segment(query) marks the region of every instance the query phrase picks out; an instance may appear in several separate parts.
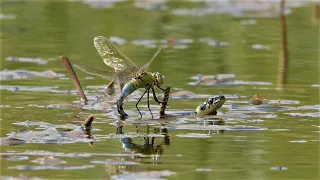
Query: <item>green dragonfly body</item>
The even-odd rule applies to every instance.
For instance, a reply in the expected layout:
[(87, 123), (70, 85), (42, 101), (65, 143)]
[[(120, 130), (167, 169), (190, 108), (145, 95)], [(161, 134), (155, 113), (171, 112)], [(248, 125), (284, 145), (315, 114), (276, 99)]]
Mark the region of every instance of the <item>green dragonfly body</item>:
[(147, 93), (148, 107), (151, 114), (152, 115), (151, 111), (149, 107), (149, 93), (150, 89), (152, 90), (153, 94), (153, 96), (156, 102), (160, 103), (155, 94), (154, 91), (153, 87), (158, 85), (157, 84), (158, 80), (157, 76), (162, 76), (158, 73), (155, 73), (145, 72), (136, 77), (131, 79), (129, 82), (127, 82), (121, 92), (119, 100), (117, 102), (118, 112), (119, 112), (121, 116), (127, 116), (127, 114), (125, 114), (122, 107), (123, 107), (123, 102), (125, 98), (136, 90), (140, 88), (142, 88), (147, 89), (138, 101), (136, 105), (136, 107), (138, 110), (140, 112), (137, 105), (143, 96)]
[(106, 65), (116, 70), (115, 72), (112, 70), (106, 70), (93, 67), (85, 65), (76, 65), (74, 66), (85, 72), (90, 74), (97, 75), (115, 82), (122, 83), (127, 82), (122, 90), (119, 98), (117, 102), (117, 108), (119, 115), (123, 118), (127, 116), (123, 109), (123, 102), (125, 98), (136, 90), (140, 88), (147, 89), (140, 98), (136, 104), (136, 107), (141, 117), (142, 117), (138, 107), (138, 104), (144, 95), (147, 93), (148, 108), (152, 116), (150, 108), (149, 101), (149, 91), (152, 90), (153, 96), (156, 102), (160, 103), (157, 98), (155, 94), (154, 86), (155, 86), (162, 90), (161, 86), (163, 83), (163, 77), (159, 72), (152, 73), (147, 71), (147, 69), (151, 63), (155, 58), (161, 49), (159, 48), (153, 56), (151, 60), (143, 66), (139, 67), (131, 60), (126, 56), (111, 42), (106, 38), (102, 36), (94, 37), (94, 45), (96, 49)]

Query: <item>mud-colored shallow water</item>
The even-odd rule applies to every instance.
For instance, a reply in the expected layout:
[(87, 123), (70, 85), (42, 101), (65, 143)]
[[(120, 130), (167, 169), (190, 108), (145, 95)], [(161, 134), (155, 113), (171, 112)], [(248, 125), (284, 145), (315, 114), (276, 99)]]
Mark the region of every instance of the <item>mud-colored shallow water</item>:
[[(103, 1), (5, 1), (1, 3), (1, 53), (0, 86), (1, 98), (0, 137), (1, 179), (319, 179), (319, 119), (320, 115), (319, 90), (319, 22), (312, 12), (316, 9), (314, 4), (300, 1), (289, 1), (285, 12), (287, 19), (289, 62), (288, 78), (284, 88), (279, 88), (277, 80), (281, 45), (280, 25), (277, 16), (279, 2), (231, 1), (157, 1), (127, 0)], [(73, 63), (83, 63), (98, 67), (106, 67), (94, 48), (92, 38), (101, 35), (107, 37), (139, 66), (150, 59), (159, 45), (164, 48), (148, 69), (152, 72), (159, 72), (165, 76), (164, 85), (171, 85), (171, 94), (166, 111), (167, 118), (159, 120), (159, 106), (150, 98), (152, 113), (156, 119), (151, 119), (145, 97), (139, 104), (143, 119), (134, 106), (144, 90), (135, 91), (125, 102), (125, 110), (130, 116), (124, 121), (118, 120), (115, 103), (118, 92), (113, 96), (105, 96), (106, 80), (77, 71), (80, 80), (89, 101), (87, 106), (82, 105), (74, 87), (58, 57), (62, 55), (68, 56)], [(195, 108), (209, 97), (223, 94), (227, 100), (215, 116), (199, 117), (192, 114)], [(91, 129), (83, 129), (80, 125), (91, 114), (95, 115)], [(261, 105), (254, 105), (252, 98), (256, 93), (262, 97)], [(157, 92), (160, 99), (162, 92)]]

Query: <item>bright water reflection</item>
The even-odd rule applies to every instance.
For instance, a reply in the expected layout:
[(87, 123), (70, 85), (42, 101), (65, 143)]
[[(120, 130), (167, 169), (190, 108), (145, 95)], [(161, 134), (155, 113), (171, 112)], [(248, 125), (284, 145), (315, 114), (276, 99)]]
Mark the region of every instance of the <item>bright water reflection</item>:
[[(277, 87), (277, 78), (281, 45), (280, 27), (278, 17), (279, 1), (262, 1), (165, 1), (122, 0), (102, 1), (12, 1), (2, 0), (1, 5), (1, 67), (0, 71), (1, 89), (1, 178), (60, 179), (227, 179), (319, 179), (319, 173), (319, 68), (319, 19), (313, 15), (317, 7), (305, 1), (288, 1), (286, 10), (287, 20), (289, 59), (288, 82), (283, 90)], [(117, 121), (115, 102), (117, 96), (104, 96), (106, 80), (83, 73), (77, 72), (89, 101), (88, 105), (82, 106), (71, 81), (57, 57), (65, 54), (76, 64), (84, 63), (98, 67), (106, 67), (94, 49), (92, 38), (101, 35), (107, 37), (113, 42), (128, 56), (140, 66), (150, 59), (158, 45), (165, 47), (148, 69), (152, 72), (157, 71), (165, 76), (165, 85), (171, 85), (172, 92), (166, 112), (168, 116), (165, 120), (151, 119), (144, 98), (139, 105), (144, 119), (140, 119), (134, 104), (144, 91), (135, 91), (126, 102), (125, 109), (130, 116), (125, 122)], [(206, 119), (192, 115), (196, 107), (206, 99), (217, 95), (225, 95), (226, 101), (217, 114)], [(81, 123), (91, 113), (95, 118), (89, 132), (80, 128)], [(257, 93), (265, 99), (262, 105), (252, 105), (252, 97)], [(151, 110), (155, 115), (159, 110), (159, 106), (152, 101)]]

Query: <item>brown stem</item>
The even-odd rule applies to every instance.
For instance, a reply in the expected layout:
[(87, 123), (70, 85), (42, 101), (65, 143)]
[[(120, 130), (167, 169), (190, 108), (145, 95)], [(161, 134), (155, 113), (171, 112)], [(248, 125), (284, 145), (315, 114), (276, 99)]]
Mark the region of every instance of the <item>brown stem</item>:
[(91, 127), (92, 122), (94, 118), (93, 115), (89, 115), (85, 121), (83, 122), (81, 126), (88, 128)]
[(287, 80), (288, 64), (288, 57), (287, 38), (286, 24), (285, 17), (285, 0), (281, 0), (280, 3), (280, 24), (281, 28), (282, 44), (282, 48), (281, 55), (279, 72), (278, 79), (278, 87), (281, 88), (285, 85)]
[(66, 69), (74, 84), (77, 90), (82, 102), (86, 105), (88, 100), (87, 99), (84, 93), (80, 83), (74, 70), (69, 59), (67, 58), (69, 57), (64, 56), (60, 56), (60, 59), (62, 63)]

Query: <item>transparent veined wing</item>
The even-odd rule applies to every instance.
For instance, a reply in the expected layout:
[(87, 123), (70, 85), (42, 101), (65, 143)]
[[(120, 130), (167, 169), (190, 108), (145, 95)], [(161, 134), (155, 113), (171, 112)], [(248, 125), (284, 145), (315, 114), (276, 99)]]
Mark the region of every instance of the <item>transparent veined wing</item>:
[(125, 82), (145, 72), (155, 58), (161, 50), (160, 47), (153, 56), (151, 60), (140, 68), (131, 60), (126, 56), (111, 42), (106, 38), (102, 36), (98, 36), (94, 38), (94, 45), (98, 53), (101, 57), (106, 65), (116, 70), (116, 72), (112, 72), (94, 67), (85, 65), (73, 65), (83, 71), (89, 74), (96, 75), (107, 79), (112, 80), (119, 82)]
[(161, 47), (159, 47), (149, 62), (148, 62), (140, 68), (139, 69), (136, 73), (136, 75), (138, 75), (146, 71), (147, 71), (148, 68), (155, 58), (156, 56), (157, 58), (157, 56), (160, 52), (161, 51)]
[(112, 68), (113, 68), (120, 71), (127, 69), (127, 71), (131, 71), (134, 75), (139, 68), (135, 63), (126, 56), (111, 42), (106, 38), (102, 36), (98, 36), (94, 38), (94, 45), (99, 54), (102, 58), (105, 64)]
[(114, 76), (115, 72), (112, 72), (105, 70), (90, 66), (86, 65), (78, 64), (74, 64), (73, 66), (89, 74), (90, 74), (102, 77), (103, 78), (110, 80), (114, 80)]
[(133, 70), (127, 69), (119, 71), (113, 72), (106, 70), (90, 66), (81, 64), (74, 64), (73, 66), (81, 70), (86, 73), (93, 75), (99, 76), (103, 78), (107, 79), (111, 81), (114, 81), (122, 83), (129, 81), (133, 76)]

